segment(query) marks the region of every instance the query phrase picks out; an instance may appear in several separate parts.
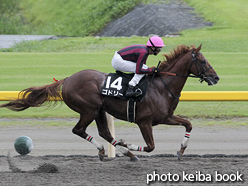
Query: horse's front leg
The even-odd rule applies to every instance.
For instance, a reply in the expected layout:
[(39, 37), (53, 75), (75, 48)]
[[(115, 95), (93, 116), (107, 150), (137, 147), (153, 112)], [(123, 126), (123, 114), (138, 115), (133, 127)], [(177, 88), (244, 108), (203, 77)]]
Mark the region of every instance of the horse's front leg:
[(117, 142), (118, 145), (125, 147), (132, 151), (141, 151), (150, 152), (154, 150), (155, 148), (155, 146), (153, 136), (152, 129), (152, 125), (148, 124), (138, 124), (139, 127), (143, 137), (147, 145), (146, 147), (140, 146), (138, 146), (134, 144), (125, 144), (123, 140), (122, 139)]
[(177, 152), (177, 156), (180, 161), (182, 157), (184, 152), (188, 145), (188, 142), (190, 137), (190, 133), (192, 129), (192, 124), (187, 120), (174, 115), (173, 115), (165, 121), (165, 124), (172, 125), (181, 125), (185, 127), (186, 129), (186, 131), (184, 137), (182, 141), (180, 150)]
[(152, 125), (150, 124), (144, 123), (146, 124), (142, 123), (141, 123), (137, 125), (139, 126), (139, 127), (143, 137), (147, 145), (146, 147), (138, 146), (137, 146), (133, 144), (128, 144), (127, 147), (131, 150), (141, 151), (150, 152), (154, 150), (155, 148), (154, 140), (153, 138)]
[(124, 140), (123, 139), (119, 139), (121, 140), (118, 140), (117, 144), (121, 146), (125, 147), (132, 151), (144, 151), (144, 147), (135, 145), (136, 144), (126, 144)]

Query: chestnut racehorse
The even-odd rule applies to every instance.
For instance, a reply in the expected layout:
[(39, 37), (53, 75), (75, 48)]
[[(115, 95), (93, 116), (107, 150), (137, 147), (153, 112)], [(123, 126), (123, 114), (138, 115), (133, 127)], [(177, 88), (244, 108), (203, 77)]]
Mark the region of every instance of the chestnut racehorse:
[[(105, 113), (106, 112), (119, 119), (127, 121), (127, 101), (119, 98), (102, 95), (101, 90), (105, 79), (108, 74), (94, 70), (83, 70), (52, 84), (39, 87), (31, 87), (24, 90), (20, 93), (18, 99), (2, 105), (0, 107), (6, 107), (15, 111), (21, 111), (31, 107), (38, 107), (47, 102), (51, 98), (56, 98), (60, 97), (71, 109), (80, 114), (80, 119), (72, 131), (75, 134), (94, 144), (99, 151), (99, 156), (102, 161), (105, 153), (103, 145), (98, 143), (93, 137), (86, 133), (86, 129), (95, 119), (100, 136), (113, 145), (123, 154), (129, 157), (131, 161), (137, 161), (140, 159), (129, 151), (142, 151), (149, 152), (153, 151), (155, 147), (152, 130), (152, 126), (160, 124), (175, 125), (181, 125), (185, 127), (186, 131), (180, 149), (177, 153), (178, 160), (181, 158), (188, 144), (190, 133), (192, 129), (192, 125), (189, 121), (178, 116), (173, 115), (174, 111), (178, 105), (180, 94), (188, 77), (195, 77), (200, 78), (200, 82), (205, 81), (210, 85), (216, 84), (220, 80), (218, 76), (207, 60), (200, 51), (201, 45), (197, 48), (193, 46), (189, 47), (184, 45), (180, 45), (167, 55), (164, 55), (166, 59), (159, 66), (159, 73), (155, 75), (147, 75), (148, 86), (146, 94), (143, 100), (136, 103), (136, 117), (134, 122), (138, 125), (145, 141), (147, 145), (143, 147), (132, 144), (126, 144), (121, 140), (117, 140), (113, 138), (109, 130)], [(62, 86), (62, 95), (60, 93)]]

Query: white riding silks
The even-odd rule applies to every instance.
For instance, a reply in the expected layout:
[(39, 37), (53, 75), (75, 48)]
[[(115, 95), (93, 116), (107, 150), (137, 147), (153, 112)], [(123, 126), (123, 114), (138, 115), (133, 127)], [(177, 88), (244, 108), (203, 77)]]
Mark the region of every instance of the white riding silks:
[(139, 82), (145, 75), (146, 74), (135, 74), (129, 83), (129, 85), (134, 86), (136, 86)]
[[(135, 73), (134, 77), (133, 77), (129, 83), (129, 85), (134, 86), (136, 86), (139, 82), (144, 76), (146, 74), (136, 74), (136, 62), (135, 64), (134, 62), (122, 59), (122, 58), (116, 51), (113, 58), (111, 62), (114, 69), (117, 70), (125, 72), (130, 72)], [(149, 67), (147, 65), (143, 64), (142, 68), (144, 69), (148, 69)]]
[(130, 72), (135, 73), (136, 69), (136, 63), (135, 63), (131, 61), (124, 60), (117, 52), (115, 52), (114, 57), (113, 57), (111, 62), (114, 69), (117, 70), (126, 72)]

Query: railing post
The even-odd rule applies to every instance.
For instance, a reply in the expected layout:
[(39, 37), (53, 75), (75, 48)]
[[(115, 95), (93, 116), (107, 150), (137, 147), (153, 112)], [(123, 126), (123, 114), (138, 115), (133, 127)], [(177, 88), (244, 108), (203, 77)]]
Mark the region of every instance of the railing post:
[[(106, 113), (106, 114), (108, 125), (110, 132), (115, 139), (115, 130), (113, 116), (109, 115), (111, 114)], [(108, 143), (108, 157), (115, 157), (115, 148), (112, 144)]]

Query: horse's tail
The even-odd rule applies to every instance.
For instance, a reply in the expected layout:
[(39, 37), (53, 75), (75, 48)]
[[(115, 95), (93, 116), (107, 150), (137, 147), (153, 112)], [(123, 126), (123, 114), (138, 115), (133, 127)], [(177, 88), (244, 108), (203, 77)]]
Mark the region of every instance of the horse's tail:
[[(22, 111), (29, 108), (30, 107), (38, 107), (42, 106), (45, 102), (48, 103), (49, 108), (52, 104), (54, 107), (57, 103), (57, 101), (62, 100), (62, 96), (60, 90), (60, 88), (63, 84), (66, 78), (51, 84), (42, 86), (43, 87), (32, 87), (22, 90), (19, 94), (17, 99), (13, 100), (8, 103), (0, 105), (0, 107), (5, 107), (11, 110), (16, 111)], [(53, 103), (50, 101), (54, 101)]]

